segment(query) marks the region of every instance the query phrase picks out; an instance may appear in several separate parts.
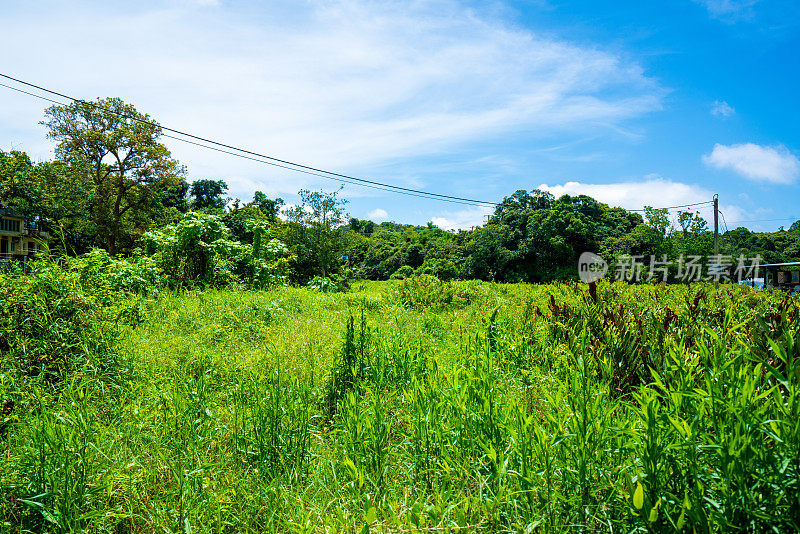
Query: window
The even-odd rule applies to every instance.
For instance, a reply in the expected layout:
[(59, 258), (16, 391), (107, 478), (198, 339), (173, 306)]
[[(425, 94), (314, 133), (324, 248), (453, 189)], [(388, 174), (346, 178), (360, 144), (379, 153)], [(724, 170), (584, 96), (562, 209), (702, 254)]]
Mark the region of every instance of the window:
[(791, 277), (792, 283), (800, 283), (800, 271), (793, 271)]
[(19, 232), (20, 226), (20, 221), (11, 219), (6, 219), (4, 218), (0, 220), (0, 231), (11, 232)]

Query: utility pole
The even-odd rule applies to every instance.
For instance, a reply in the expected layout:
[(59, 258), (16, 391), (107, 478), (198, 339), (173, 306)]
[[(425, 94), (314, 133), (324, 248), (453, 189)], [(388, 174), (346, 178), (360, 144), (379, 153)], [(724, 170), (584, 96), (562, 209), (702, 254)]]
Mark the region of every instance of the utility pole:
[[(715, 194), (713, 199), (714, 211), (714, 251), (715, 261), (719, 261), (719, 235), (718, 218), (719, 214), (718, 205), (718, 194)], [(718, 288), (719, 282), (717, 276), (715, 279), (715, 288)]]

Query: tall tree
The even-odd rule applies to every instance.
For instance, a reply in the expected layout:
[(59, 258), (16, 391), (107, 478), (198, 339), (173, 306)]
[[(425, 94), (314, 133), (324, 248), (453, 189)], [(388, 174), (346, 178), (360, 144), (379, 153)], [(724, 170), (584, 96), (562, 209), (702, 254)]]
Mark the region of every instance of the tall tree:
[(699, 212), (680, 211), (678, 214), (678, 221), (681, 231), (674, 231), (672, 238), (674, 243), (673, 248), (675, 253), (687, 255), (708, 255), (712, 253), (713, 249), (713, 235), (710, 231), (705, 220), (700, 216)]
[(160, 203), (166, 208), (173, 208), (180, 213), (186, 213), (189, 209), (189, 203), (187, 197), (190, 185), (183, 178), (177, 182), (168, 184), (161, 188), (159, 196)]
[(58, 162), (47, 162), (33, 163), (25, 152), (14, 151), (6, 153), (0, 151), (0, 204), (21, 214), (26, 220), (26, 227), (34, 233), (44, 231), (58, 234), (58, 238), (51, 241), (51, 251), (64, 246), (70, 252), (85, 252), (90, 245), (94, 233), (93, 228), (87, 216), (90, 206), (91, 189), (85, 166), (81, 161), (75, 160), (69, 164)]
[(285, 241), (293, 250), (298, 260), (310, 263), (315, 274), (326, 276), (337, 269), (344, 242), (342, 233), (339, 229), (346, 221), (345, 207), (347, 200), (337, 197), (339, 191), (332, 192), (301, 190), (299, 194), (301, 198), (301, 204), (285, 211), (288, 218), (294, 225), (288, 229)]
[(61, 161), (68, 162), (79, 158), (88, 165), (93, 191), (91, 216), (96, 227), (99, 239), (110, 254), (117, 254), (121, 244), (129, 244), (150, 227), (152, 221), (147, 213), (158, 207), (158, 194), (167, 184), (178, 184), (185, 171), (172, 157), (168, 149), (158, 141), (162, 128), (147, 115), (139, 112), (131, 105), (118, 98), (104, 98), (93, 102), (77, 101), (68, 105), (50, 107), (45, 111), (46, 119), (41, 123), (48, 128), (48, 137), (57, 141), (56, 154)]
[(270, 222), (276, 222), (281, 208), (284, 204), (284, 200), (279, 197), (275, 199), (269, 199), (265, 194), (260, 191), (255, 191), (252, 205), (259, 209), (267, 217)]
[(204, 211), (212, 211), (221, 212), (224, 208), (227, 202), (224, 196), (227, 192), (228, 188), (227, 184), (222, 180), (216, 180), (205, 179), (192, 182), (190, 190), (190, 194), (193, 198), (192, 203), (192, 207), (197, 210)]

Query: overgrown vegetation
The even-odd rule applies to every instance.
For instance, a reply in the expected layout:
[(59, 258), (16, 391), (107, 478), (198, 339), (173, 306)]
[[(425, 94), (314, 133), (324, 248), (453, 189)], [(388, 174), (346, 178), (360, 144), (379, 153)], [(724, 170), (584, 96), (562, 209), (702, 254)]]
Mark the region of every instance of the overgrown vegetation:
[(504, 285), (419, 278), (400, 282), (358, 283), (347, 293), (280, 287), (264, 292), (239, 289), (165, 290), (143, 297), (115, 283), (108, 257), (96, 255), (81, 260), (37, 265), (32, 276), (1, 275), (2, 331), (1, 403), (0, 511), (4, 532), (89, 532), (438, 531), (795, 531), (800, 527), (800, 313), (795, 299), (736, 286), (634, 286), (615, 284)]
[[(0, 273), (0, 518), (1, 532), (368, 532), (701, 531), (795, 532), (800, 530), (800, 325), (797, 299), (735, 286), (555, 282), (539, 285), (494, 283), (574, 280), (577, 254), (696, 255), (706, 260), (711, 252), (709, 229), (697, 213), (680, 213), (676, 230), (663, 210), (646, 209), (644, 217), (579, 196), (555, 198), (542, 191), (518, 191), (503, 200), (485, 225), (468, 232), (348, 219), (338, 193), (301, 191), (301, 203), (281, 212), (282, 201), (256, 192), (249, 204), (229, 199), (222, 179), (185, 181), (185, 171), (159, 142), (160, 128), (119, 98), (49, 108), (46, 125), (57, 144), (57, 162), (33, 163), (23, 152), (0, 153), (0, 202), (24, 218), (31, 234), (49, 235), (50, 255)], [(800, 225), (767, 235), (736, 229), (723, 235), (723, 252), (771, 261), (799, 259)]]

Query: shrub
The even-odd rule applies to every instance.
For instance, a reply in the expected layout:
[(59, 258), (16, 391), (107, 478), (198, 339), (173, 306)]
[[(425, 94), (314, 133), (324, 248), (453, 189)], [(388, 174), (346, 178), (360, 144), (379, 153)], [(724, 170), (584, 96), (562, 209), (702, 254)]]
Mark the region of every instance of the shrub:
[(454, 279), (458, 277), (458, 268), (452, 261), (440, 258), (427, 258), (424, 262), (416, 271), (417, 274), (424, 275), (431, 275), (445, 281)]
[(390, 279), (396, 279), (403, 280), (410, 277), (414, 275), (414, 269), (408, 265), (404, 265), (399, 268), (391, 275)]
[(307, 287), (315, 291), (326, 293), (339, 292), (345, 291), (347, 289), (342, 284), (335, 281), (330, 278), (324, 277), (316, 277), (308, 282)]
[(405, 306), (410, 308), (423, 309), (429, 307), (443, 307), (452, 303), (455, 292), (452, 283), (441, 280), (434, 276), (424, 274), (406, 279), (402, 281), (399, 287), (399, 295), (401, 303)]
[(239, 282), (248, 284), (260, 289), (273, 285), (285, 283), (288, 270), (289, 251), (279, 240), (271, 238), (268, 224), (263, 221), (252, 221), (248, 227), (253, 233), (253, 244), (243, 244), (230, 239), (230, 231), (219, 217), (203, 213), (189, 212), (176, 224), (144, 235), (147, 252), (174, 285), (207, 285), (222, 287)]
[(251, 253), (252, 270), (249, 281), (257, 289), (262, 289), (274, 285), (286, 284), (289, 267), (289, 252), (287, 247), (280, 241), (271, 237), (268, 224), (264, 221), (254, 221), (247, 225), (248, 230), (253, 233), (253, 241)]
[(146, 256), (126, 258), (112, 258), (105, 250), (95, 249), (81, 257), (69, 260), (69, 266), (78, 272), (82, 285), (93, 288), (93, 293), (104, 290), (114, 292), (134, 293), (144, 295), (156, 295), (164, 284), (165, 278), (154, 258)]
[(54, 380), (66, 378), (75, 371), (86, 368), (96, 371), (106, 370), (116, 363), (116, 354), (113, 346), (116, 336), (116, 320), (123, 312), (128, 302), (121, 298), (112, 306), (113, 300), (103, 295), (90, 294), (82, 284), (80, 272), (66, 269), (59, 263), (40, 260), (33, 265), (30, 275), (24, 276), (20, 273), (0, 274), (0, 352), (4, 353), (4, 363), (17, 368), (27, 375), (41, 375)]

